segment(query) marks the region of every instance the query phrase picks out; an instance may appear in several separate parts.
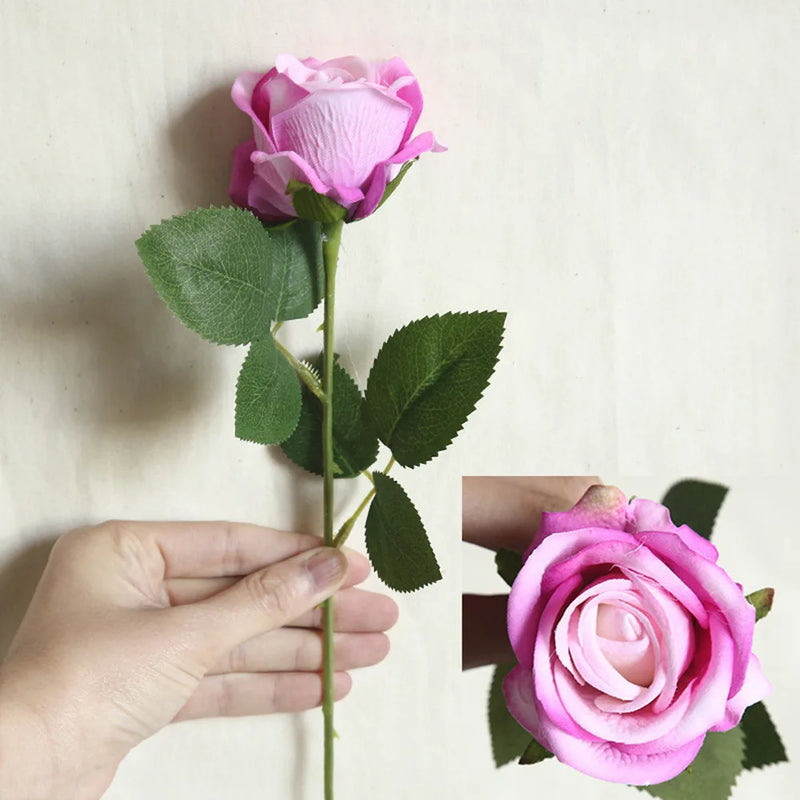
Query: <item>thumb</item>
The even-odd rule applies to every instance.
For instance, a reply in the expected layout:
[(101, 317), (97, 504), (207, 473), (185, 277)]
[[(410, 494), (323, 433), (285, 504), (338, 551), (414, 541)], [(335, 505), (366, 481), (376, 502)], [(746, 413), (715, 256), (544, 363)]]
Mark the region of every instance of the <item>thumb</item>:
[(343, 582), (347, 568), (347, 559), (340, 550), (328, 546), (313, 549), (250, 574), (226, 590), (194, 605), (195, 610), (202, 615), (209, 643), (216, 652), (208, 654), (214, 660), (240, 643), (258, 635), (280, 627), (300, 616), (332, 595)]

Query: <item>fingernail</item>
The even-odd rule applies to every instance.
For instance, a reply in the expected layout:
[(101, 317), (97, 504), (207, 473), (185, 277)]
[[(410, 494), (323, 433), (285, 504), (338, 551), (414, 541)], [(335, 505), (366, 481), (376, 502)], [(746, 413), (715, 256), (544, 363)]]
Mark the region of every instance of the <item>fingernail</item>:
[(311, 575), (315, 588), (319, 590), (325, 589), (338, 582), (346, 570), (346, 559), (339, 549), (327, 547), (316, 551), (306, 562), (306, 567)]

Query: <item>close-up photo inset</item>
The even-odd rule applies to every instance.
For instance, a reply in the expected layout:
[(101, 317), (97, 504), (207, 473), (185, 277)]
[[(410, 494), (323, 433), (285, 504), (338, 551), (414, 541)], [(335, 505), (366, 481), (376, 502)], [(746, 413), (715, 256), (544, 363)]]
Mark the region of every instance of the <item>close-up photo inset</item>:
[[(781, 525), (761, 525), (756, 536), (749, 520), (776, 490), (774, 486), (744, 481), (731, 487), (698, 479), (680, 479), (657, 490), (658, 481), (619, 480), (620, 487), (593, 477), (491, 477), (464, 477), (462, 485), (462, 527), (465, 563), (462, 614), (465, 726), (476, 764), (493, 762), (497, 787), (574, 787), (588, 797), (620, 797), (633, 786), (665, 799), (690, 798), (745, 797), (745, 786), (760, 775), (776, 777), (787, 757), (781, 736), (783, 706), (769, 701), (782, 677), (776, 615), (761, 623), (773, 608), (789, 601), (780, 584), (784, 571), (770, 562), (769, 553), (780, 547)], [(620, 486), (635, 488), (642, 494), (627, 495)], [(491, 769), (480, 773), (490, 786)]]

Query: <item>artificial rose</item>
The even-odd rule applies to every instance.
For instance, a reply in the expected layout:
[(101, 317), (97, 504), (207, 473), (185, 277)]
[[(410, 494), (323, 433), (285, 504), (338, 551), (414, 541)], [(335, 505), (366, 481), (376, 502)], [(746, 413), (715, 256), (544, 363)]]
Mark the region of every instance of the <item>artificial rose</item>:
[(595, 486), (568, 512), (543, 514), (540, 528), (512, 588), (508, 608), (508, 635), (519, 663), (506, 678), (504, 691), (509, 710), (528, 731), (560, 760), (588, 774), (604, 780), (643, 785), (669, 780), (689, 765), (699, 751), (707, 731), (726, 731), (737, 725), (745, 708), (765, 697), (771, 689), (752, 650), (754, 609), (745, 599), (742, 590), (716, 562), (719, 554), (712, 544), (686, 526), (675, 527), (665, 506), (639, 498), (629, 503), (615, 487)]
[(346, 207), (350, 221), (370, 215), (381, 201), (387, 185), (404, 163), (427, 151), (444, 149), (437, 145), (430, 131), (410, 139), (422, 109), (423, 97), (415, 77), (400, 58), (370, 63), (354, 56), (320, 62), (312, 57), (301, 61), (290, 55), (279, 55), (275, 67), (266, 73), (243, 72), (233, 84), (232, 97), (236, 105), (253, 118), (254, 138), (236, 148), (229, 193), (236, 204), (249, 208), (266, 222), (298, 216), (286, 189), (292, 179), (310, 185), (315, 191)]

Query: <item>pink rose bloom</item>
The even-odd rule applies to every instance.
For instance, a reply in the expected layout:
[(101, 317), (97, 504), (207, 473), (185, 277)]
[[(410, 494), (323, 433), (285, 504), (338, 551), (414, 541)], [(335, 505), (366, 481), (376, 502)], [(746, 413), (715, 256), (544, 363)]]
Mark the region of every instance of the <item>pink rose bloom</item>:
[(299, 180), (348, 209), (348, 220), (360, 219), (372, 213), (381, 201), (388, 182), (396, 175), (402, 164), (427, 151), (441, 151), (430, 131), (410, 139), (422, 109), (423, 99), (417, 80), (400, 57), (381, 62), (368, 62), (353, 56), (321, 62), (311, 57), (301, 61), (290, 55), (279, 55), (275, 67), (265, 74), (245, 71), (233, 84), (232, 97), (236, 105), (253, 118), (254, 138), (236, 148), (229, 195), (236, 204), (248, 208), (268, 222), (297, 216), (286, 189), (290, 180)]
[(560, 760), (589, 775), (609, 781), (643, 785), (663, 782), (679, 774), (696, 757), (707, 731), (725, 731), (737, 726), (746, 707), (764, 698), (772, 690), (751, 650), (755, 613), (739, 586), (717, 564), (718, 552), (712, 544), (686, 526), (676, 527), (664, 506), (640, 498), (629, 503), (616, 487), (595, 486), (567, 513), (543, 513), (540, 530), (513, 585), (508, 604), (508, 634), (519, 663), (506, 678), (504, 692), (511, 714)]

